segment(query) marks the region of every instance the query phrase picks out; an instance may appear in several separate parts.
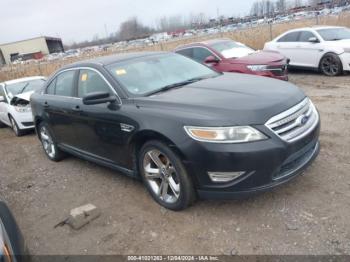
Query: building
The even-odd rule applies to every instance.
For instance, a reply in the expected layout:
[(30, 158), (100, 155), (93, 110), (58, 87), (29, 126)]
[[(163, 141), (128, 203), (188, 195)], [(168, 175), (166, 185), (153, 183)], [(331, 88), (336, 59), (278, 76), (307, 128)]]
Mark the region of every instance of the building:
[(62, 41), (60, 38), (42, 36), (34, 38), (15, 42), (4, 44), (0, 44), (0, 64), (8, 64), (16, 60), (40, 59), (45, 55), (52, 53), (64, 52)]

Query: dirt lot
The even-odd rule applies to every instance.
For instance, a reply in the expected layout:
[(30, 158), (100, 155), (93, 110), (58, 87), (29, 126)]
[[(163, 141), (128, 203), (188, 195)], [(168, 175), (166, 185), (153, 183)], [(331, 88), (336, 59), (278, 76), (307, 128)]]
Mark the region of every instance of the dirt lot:
[[(350, 76), (330, 78), (311, 73), (305, 74), (296, 72), (291, 75), (291, 81), (298, 84), (313, 100), (320, 112), (322, 120), (321, 143), (321, 153), (313, 165), (300, 177), (286, 185), (271, 192), (243, 201), (200, 201), (194, 206), (182, 212), (167, 211), (156, 204), (147, 193), (141, 183), (118, 174), (108, 169), (71, 157), (59, 163), (50, 162), (45, 156), (36, 136), (32, 134), (16, 139), (9, 128), (0, 129), (0, 192), (13, 211), (23, 232), (31, 253), (38, 254), (214, 254), (350, 254), (350, 170)], [(55, 229), (54, 225), (65, 218), (70, 209), (90, 202), (101, 208), (102, 216), (79, 231), (73, 231), (67, 226)]]

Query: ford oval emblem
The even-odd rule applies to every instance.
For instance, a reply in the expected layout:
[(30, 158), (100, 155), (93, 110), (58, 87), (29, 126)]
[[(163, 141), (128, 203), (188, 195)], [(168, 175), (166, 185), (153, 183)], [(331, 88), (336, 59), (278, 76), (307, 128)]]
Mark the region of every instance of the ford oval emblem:
[(301, 124), (304, 125), (306, 124), (309, 119), (309, 117), (307, 116), (303, 116), (301, 119)]

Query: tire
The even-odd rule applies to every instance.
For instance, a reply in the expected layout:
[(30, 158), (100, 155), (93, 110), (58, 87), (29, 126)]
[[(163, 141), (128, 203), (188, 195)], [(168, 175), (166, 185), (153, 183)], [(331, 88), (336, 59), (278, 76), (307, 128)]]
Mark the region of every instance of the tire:
[(147, 189), (155, 201), (162, 206), (168, 209), (176, 211), (182, 210), (190, 206), (194, 202), (196, 197), (192, 181), (184, 167), (180, 159), (168, 146), (161, 142), (156, 140), (151, 140), (143, 145), (138, 154), (138, 162), (139, 172)]
[(10, 121), (11, 125), (11, 127), (13, 131), (17, 137), (23, 136), (25, 133), (25, 131), (20, 129), (17, 124), (15, 120), (12, 116), (9, 116)]
[(342, 63), (340, 59), (337, 54), (332, 53), (328, 53), (321, 59), (319, 67), (320, 71), (325, 75), (330, 76), (337, 76), (343, 73), (343, 68)]
[(39, 124), (38, 129), (39, 137), (46, 155), (50, 160), (57, 162), (61, 160), (65, 157), (65, 153), (58, 148), (56, 143), (48, 126), (46, 123), (43, 122)]

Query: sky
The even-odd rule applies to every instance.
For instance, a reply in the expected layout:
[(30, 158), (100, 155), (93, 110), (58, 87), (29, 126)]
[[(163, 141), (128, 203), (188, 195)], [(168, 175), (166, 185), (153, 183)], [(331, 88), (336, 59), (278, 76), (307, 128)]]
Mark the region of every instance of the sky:
[(0, 44), (44, 35), (46, 36), (61, 37), (64, 43), (69, 44), (76, 42), (87, 40), (91, 40), (97, 33), (99, 37), (104, 37), (109, 34), (118, 30), (120, 23), (131, 17), (135, 16), (142, 22), (150, 26), (154, 26), (156, 20), (163, 16), (179, 15), (187, 17), (192, 13), (197, 14), (203, 12), (208, 17), (217, 17), (217, 13), (227, 16), (240, 15), (245, 15), (249, 13), (252, 4), (254, 0), (153, 0), (0, 0)]

